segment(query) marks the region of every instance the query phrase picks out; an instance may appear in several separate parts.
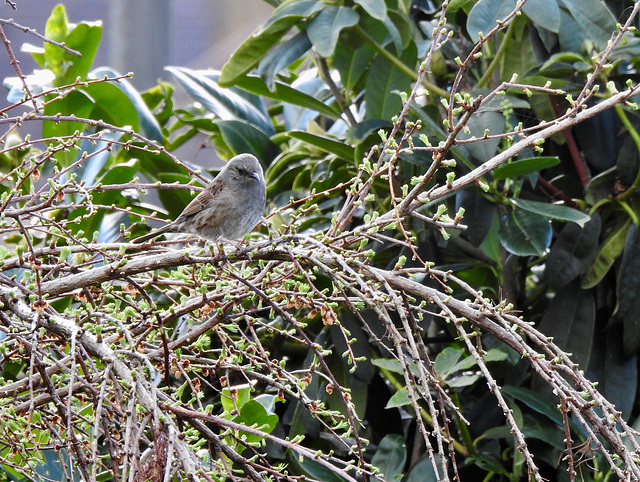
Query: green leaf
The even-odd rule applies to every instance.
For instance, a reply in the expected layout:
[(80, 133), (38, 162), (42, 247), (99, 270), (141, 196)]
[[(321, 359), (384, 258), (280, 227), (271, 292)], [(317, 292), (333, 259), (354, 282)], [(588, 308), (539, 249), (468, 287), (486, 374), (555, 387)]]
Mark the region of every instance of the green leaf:
[[(366, 116), (370, 119), (375, 118), (388, 120), (399, 113), (402, 107), (402, 103), (399, 92), (409, 92), (412, 78), (402, 71), (383, 56), (378, 54), (370, 68), (370, 72), (375, 72), (375, 75), (368, 75), (366, 80), (364, 97), (366, 110)], [(403, 54), (400, 60), (407, 65), (413, 66), (416, 61), (416, 54), (415, 45), (413, 44)]]
[(559, 32), (561, 22), (560, 11), (557, 0), (528, 0), (523, 6), (522, 10), (535, 24), (545, 29), (555, 33)]
[[(243, 385), (241, 385), (230, 387), (226, 387), (222, 389), (222, 394), (220, 398), (221, 404), (224, 411), (229, 414), (236, 409), (241, 409), (245, 404), (251, 400), (251, 387), (248, 383)], [(230, 393), (232, 388), (234, 395)]]
[(395, 393), (390, 398), (385, 407), (387, 409), (395, 408), (411, 404), (411, 401), (408, 395), (407, 387), (403, 387)]
[(268, 54), (264, 58), (260, 63), (257, 73), (265, 82), (271, 91), (275, 86), (275, 76), (281, 71), (297, 60), (311, 48), (311, 43), (305, 30), (304, 30), (285, 42), (280, 44)]
[(65, 51), (61, 59), (62, 65), (66, 67), (64, 75), (56, 80), (55, 85), (62, 85), (73, 82), (78, 78), (84, 79), (87, 78), (101, 40), (102, 32), (102, 27), (98, 24), (79, 23), (68, 35), (64, 42), (69, 48), (79, 51), (83, 55), (80, 57), (70, 54)]
[(568, 14), (574, 20), (573, 24), (562, 24), (558, 32), (560, 39), (561, 45), (564, 45), (566, 39), (580, 47), (571, 49), (577, 52), (581, 52), (582, 42), (583, 38), (593, 41), (598, 48), (604, 49), (610, 39), (612, 34), (616, 29), (616, 20), (612, 13), (602, 1), (596, 0), (560, 0), (564, 5)]
[(392, 359), (377, 358), (370, 361), (373, 365), (378, 367), (389, 371), (394, 373), (403, 374), (404, 372), (402, 367), (398, 360)]
[[(63, 5), (56, 5), (46, 23), (44, 36), (52, 40), (58, 42), (64, 42), (69, 33), (68, 26), (68, 20), (66, 15), (66, 11)], [(44, 42), (44, 63), (42, 65), (53, 72), (57, 78), (60, 73), (62, 60), (64, 54), (64, 50), (48, 42)]]
[(595, 332), (596, 312), (594, 295), (592, 291), (580, 289), (578, 279), (558, 290), (545, 311), (539, 325), (540, 331), (546, 335), (552, 337), (554, 341), (564, 352), (572, 354), (571, 360), (579, 364), (581, 370), (586, 370), (589, 360), (593, 343), (593, 337)]
[(251, 124), (243, 121), (229, 120), (231, 121), (217, 121), (216, 124), (220, 130), (224, 142), (234, 155), (242, 153), (252, 153), (267, 166), (278, 154), (278, 150), (267, 135), (262, 131)]
[(601, 224), (599, 215), (595, 212), (588, 223), (582, 229), (574, 223), (565, 224), (553, 245), (545, 263), (544, 278), (553, 289), (558, 289), (572, 281), (585, 271), (597, 248)]
[(450, 378), (446, 382), (447, 386), (454, 388), (458, 388), (463, 387), (470, 386), (477, 382), (480, 376), (476, 374), (460, 374)]
[(575, 209), (566, 206), (541, 202), (518, 199), (512, 199), (511, 202), (516, 206), (523, 210), (542, 215), (551, 219), (576, 223), (582, 227), (591, 219), (589, 215)]
[(359, 5), (372, 17), (379, 20), (384, 20), (387, 16), (387, 8), (384, 0), (355, 0), (355, 3)]
[[(358, 83), (365, 75), (368, 78), (369, 67), (373, 60), (376, 54), (374, 46), (370, 43), (363, 40), (361, 36), (354, 32), (350, 31), (344, 31), (340, 39), (340, 48), (335, 51), (333, 58), (333, 66), (337, 69), (340, 74), (340, 79), (343, 86), (350, 95), (354, 91)], [(365, 27), (368, 34), (378, 43), (382, 43), (387, 32), (384, 23), (370, 19), (366, 19)]]
[(464, 353), (464, 349), (456, 349), (451, 347), (447, 347), (438, 354), (434, 362), (434, 371), (444, 379), (444, 378), (457, 370), (456, 365)]
[[(157, 120), (145, 102), (140, 94), (126, 78), (113, 85), (120, 89), (129, 99), (137, 114), (139, 122), (139, 127), (142, 134), (151, 139), (161, 142), (163, 138), (161, 128)], [(92, 71), (91, 76), (96, 78), (111, 77), (115, 77), (120, 74), (108, 68), (100, 68)]]
[[(268, 413), (262, 404), (255, 400), (249, 400), (240, 407), (240, 417), (235, 420), (249, 426), (255, 425), (261, 432), (269, 433), (273, 431), (279, 419), (277, 415)], [(253, 441), (258, 441), (262, 439), (262, 437), (257, 435), (248, 434), (247, 438), (253, 438)]]
[(516, 0), (479, 0), (473, 7), (468, 15), (466, 27), (471, 40), (475, 42), (479, 40), (478, 33), (488, 34), (497, 25), (496, 21), (504, 19), (507, 15), (513, 11), (516, 5)]
[(470, 139), (474, 137), (478, 140), (465, 145), (465, 149), (473, 155), (476, 160), (481, 161), (488, 159), (494, 156), (502, 140), (498, 138), (488, 139), (482, 139), (487, 129), (491, 135), (500, 134), (504, 132), (506, 123), (504, 115), (500, 112), (491, 110), (487, 111), (478, 112), (472, 116), (467, 123), (468, 132), (462, 132), (459, 137), (462, 139)]
[[(627, 357), (620, 347), (624, 334), (622, 326), (610, 326), (594, 339), (594, 347), (586, 375), (588, 379), (598, 383), (598, 391), (622, 413), (622, 417), (626, 420), (630, 419), (636, 397), (638, 382), (638, 356)], [(636, 419), (633, 429), (637, 429), (637, 425), (640, 419)], [(624, 443), (632, 451), (631, 444)]]
[(532, 409), (541, 414), (544, 415), (556, 424), (561, 425), (563, 423), (561, 414), (556, 405), (546, 400), (541, 398), (537, 392), (526, 388), (513, 386), (503, 386), (500, 390), (504, 395), (520, 401)]
[(266, 118), (263, 113), (248, 101), (230, 89), (220, 88), (217, 83), (197, 71), (179, 67), (165, 67), (170, 72), (190, 96), (199, 102), (207, 109), (223, 120), (240, 120), (248, 122), (268, 135), (272, 135), (275, 131), (270, 119)]
[(581, 63), (587, 65), (587, 60), (582, 56), (576, 53), (570, 52), (562, 52), (551, 55), (543, 64), (540, 68), (540, 71), (543, 72), (547, 70), (552, 66), (556, 64), (563, 63), (567, 63), (571, 64), (576, 63)]
[(218, 83), (222, 87), (228, 87), (234, 84), (246, 73), (256, 65), (273, 46), (281, 40), (286, 30), (309, 18), (324, 7), (324, 3), (319, 0), (291, 0), (280, 5), (263, 27), (255, 32), (238, 47), (224, 66)]
[(355, 149), (352, 147), (332, 138), (303, 131), (291, 131), (287, 134), (292, 138), (297, 139), (314, 146), (326, 152), (334, 154), (342, 158), (350, 161), (354, 159)]
[(547, 217), (531, 212), (516, 208), (509, 215), (504, 217), (498, 231), (501, 243), (511, 253), (520, 256), (526, 256), (530, 255), (543, 256), (550, 244), (552, 236), (552, 230), (550, 221)]
[(383, 479), (388, 481), (395, 480), (402, 475), (407, 455), (405, 442), (402, 436), (397, 434), (388, 434), (380, 442), (377, 449), (372, 457), (371, 464), (379, 469)]
[[(437, 470), (434, 468), (434, 463), (429, 455), (425, 455), (419, 459), (417, 463), (410, 470), (403, 482), (439, 482), (444, 479), (442, 467), (438, 461), (439, 457), (435, 456)], [(436, 470), (438, 471), (438, 475), (436, 474)]]
[(582, 288), (586, 289), (594, 287), (602, 280), (623, 250), (631, 221), (628, 217), (624, 222), (619, 224), (610, 231), (607, 236), (599, 247), (594, 258), (589, 267), (582, 281)]
[(323, 103), (308, 95), (281, 82), (274, 82), (274, 89), (271, 91), (261, 78), (253, 75), (248, 75), (237, 80), (236, 86), (248, 92), (275, 100), (306, 108), (323, 114), (332, 119), (339, 119), (340, 113)]
[(501, 180), (511, 178), (517, 178), (534, 172), (538, 172), (544, 169), (557, 165), (561, 161), (556, 157), (535, 157), (516, 161), (500, 166), (493, 171), (494, 180)]
[(353, 9), (346, 7), (332, 5), (325, 8), (310, 21), (307, 31), (309, 38), (319, 55), (326, 58), (330, 57), (334, 52), (341, 30), (356, 25), (359, 19), (359, 15)]
[(271, 30), (281, 29), (284, 26), (288, 27), (295, 24), (299, 21), (310, 17), (315, 13), (323, 9), (325, 5), (321, 0), (287, 0), (278, 6), (274, 11), (268, 21), (257, 31), (260, 33)]
[(618, 323), (623, 323), (623, 348), (626, 356), (630, 357), (638, 353), (640, 349), (640, 314), (640, 236), (638, 226), (633, 223), (627, 233), (622, 260), (618, 274), (616, 286), (616, 292), (617, 304), (613, 315), (610, 321), (611, 326)]
[(93, 101), (94, 107), (89, 117), (98, 120), (103, 120), (109, 123), (122, 127), (129, 126), (135, 131), (139, 131), (139, 121), (138, 114), (129, 97), (118, 87), (114, 84), (105, 82), (91, 84), (84, 86), (79, 89), (87, 94)]

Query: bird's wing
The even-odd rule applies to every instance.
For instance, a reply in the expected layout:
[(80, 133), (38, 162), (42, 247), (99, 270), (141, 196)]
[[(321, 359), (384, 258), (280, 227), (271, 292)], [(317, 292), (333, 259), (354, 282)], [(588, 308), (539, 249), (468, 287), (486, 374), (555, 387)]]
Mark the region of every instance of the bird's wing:
[(209, 187), (199, 193), (183, 210), (179, 217), (180, 218), (190, 217), (202, 211), (211, 199), (217, 196), (222, 189), (222, 184), (216, 179), (213, 180)]

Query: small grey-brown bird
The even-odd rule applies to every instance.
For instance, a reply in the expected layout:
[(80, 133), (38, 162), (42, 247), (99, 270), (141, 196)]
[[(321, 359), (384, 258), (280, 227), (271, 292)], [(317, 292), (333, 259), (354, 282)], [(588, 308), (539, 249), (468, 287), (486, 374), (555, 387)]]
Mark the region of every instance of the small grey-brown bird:
[(230, 160), (207, 187), (194, 198), (174, 221), (160, 228), (133, 240), (132, 243), (141, 243), (168, 232), (180, 232), (194, 234), (212, 241), (216, 241), (221, 238), (232, 240), (243, 236), (249, 232), (259, 223), (265, 207), (266, 199), (266, 185), (261, 164), (252, 154), (238, 154)]

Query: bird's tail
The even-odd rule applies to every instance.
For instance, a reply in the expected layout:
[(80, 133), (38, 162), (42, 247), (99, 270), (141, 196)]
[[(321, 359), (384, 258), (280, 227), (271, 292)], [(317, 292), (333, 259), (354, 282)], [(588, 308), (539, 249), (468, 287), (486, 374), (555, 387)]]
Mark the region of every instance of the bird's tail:
[(146, 242), (164, 233), (172, 231), (172, 224), (168, 224), (164, 226), (132, 240), (131, 243), (138, 244)]

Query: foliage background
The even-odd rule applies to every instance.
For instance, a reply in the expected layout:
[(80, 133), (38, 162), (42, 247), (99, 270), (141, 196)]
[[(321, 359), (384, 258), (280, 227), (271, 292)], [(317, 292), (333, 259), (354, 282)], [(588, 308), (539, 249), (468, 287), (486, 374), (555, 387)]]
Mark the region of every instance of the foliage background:
[[(91, 64), (102, 34), (100, 25), (71, 23), (61, 5), (54, 9), (34, 58), (47, 74), (23, 76), (11, 45), (4, 43), (18, 76), (7, 83), (13, 104), (3, 111), (0, 250), (1, 411), (0, 456), (5, 477), (62, 480), (157, 480), (296, 479), (303, 475), (316, 480), (637, 480), (636, 399), (638, 348), (638, 201), (640, 136), (634, 102), (639, 43), (634, 27), (639, 3), (591, 0), (465, 1), (346, 0), (330, 3), (314, 0), (274, 1), (272, 18), (241, 45), (220, 73), (167, 66), (175, 81), (138, 93), (121, 74)], [(127, 241), (175, 215), (212, 175), (171, 153), (199, 133), (207, 133), (222, 158), (251, 151), (263, 162), (269, 186), (269, 217), (244, 244), (221, 247), (167, 240), (140, 247)], [(194, 102), (175, 107), (175, 88), (184, 90)], [(22, 126), (36, 122), (43, 136), (21, 136)], [(17, 28), (11, 21), (1, 20), (2, 29)]]

